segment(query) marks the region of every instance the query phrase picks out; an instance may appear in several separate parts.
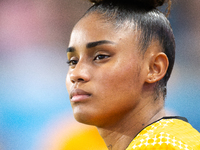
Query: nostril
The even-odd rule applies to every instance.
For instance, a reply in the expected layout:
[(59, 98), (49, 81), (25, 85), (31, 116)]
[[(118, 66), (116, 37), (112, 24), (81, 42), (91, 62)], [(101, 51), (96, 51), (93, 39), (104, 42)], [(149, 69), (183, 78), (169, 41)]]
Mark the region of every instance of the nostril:
[(72, 83), (79, 82), (83, 82), (85, 80), (81, 78), (76, 79), (78, 80), (73, 80), (75, 79), (71, 80)]
[(75, 83), (75, 81), (73, 80), (70, 81), (73, 83)]
[(84, 79), (80, 78), (79, 77), (78, 82), (84, 81)]

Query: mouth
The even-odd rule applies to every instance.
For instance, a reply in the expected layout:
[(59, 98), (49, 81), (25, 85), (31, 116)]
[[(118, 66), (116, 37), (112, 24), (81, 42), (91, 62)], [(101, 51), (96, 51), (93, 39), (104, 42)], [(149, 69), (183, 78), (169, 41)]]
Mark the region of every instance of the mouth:
[(78, 102), (83, 101), (87, 99), (91, 96), (91, 94), (80, 89), (75, 89), (71, 91), (70, 94), (70, 98), (71, 102)]

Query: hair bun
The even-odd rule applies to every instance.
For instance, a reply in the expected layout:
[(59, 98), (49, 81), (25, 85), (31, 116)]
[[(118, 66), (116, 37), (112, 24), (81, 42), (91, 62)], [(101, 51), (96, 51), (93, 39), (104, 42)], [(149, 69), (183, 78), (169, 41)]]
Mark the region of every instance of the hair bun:
[(98, 4), (98, 3), (107, 2), (118, 2), (123, 3), (136, 4), (134, 3), (140, 4), (146, 6), (152, 7), (155, 8), (159, 6), (161, 6), (165, 3), (168, 3), (168, 5), (170, 4), (171, 6), (171, 0), (89, 0), (90, 2)]
[(170, 13), (172, 0), (88, 0), (91, 2), (96, 4), (105, 3), (116, 3), (121, 4), (119, 3), (124, 4), (133, 5), (137, 5), (141, 7), (148, 8), (156, 8), (163, 5), (164, 3), (168, 3), (168, 5), (166, 9), (166, 15), (167, 17)]
[(165, 2), (167, 0), (135, 0), (143, 4), (146, 4), (150, 6), (155, 8), (159, 6), (162, 6)]

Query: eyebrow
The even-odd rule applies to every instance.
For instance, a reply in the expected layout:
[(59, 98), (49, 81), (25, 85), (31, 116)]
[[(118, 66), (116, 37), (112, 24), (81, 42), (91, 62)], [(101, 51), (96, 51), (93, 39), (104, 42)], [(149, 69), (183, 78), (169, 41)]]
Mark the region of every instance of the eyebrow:
[[(88, 43), (86, 44), (86, 48), (92, 48), (100, 45), (107, 44), (114, 44), (114, 42), (107, 40), (100, 40), (102, 41), (97, 41)], [(67, 52), (75, 52), (76, 51), (74, 47), (69, 47), (68, 49), (67, 47)]]
[(71, 47), (67, 48), (66, 52), (68, 53), (69, 52), (75, 52), (75, 48), (74, 47)]
[(114, 42), (106, 40), (100, 40), (102, 41), (97, 41), (88, 43), (86, 46), (86, 48), (92, 48), (100, 45), (107, 44), (114, 44)]

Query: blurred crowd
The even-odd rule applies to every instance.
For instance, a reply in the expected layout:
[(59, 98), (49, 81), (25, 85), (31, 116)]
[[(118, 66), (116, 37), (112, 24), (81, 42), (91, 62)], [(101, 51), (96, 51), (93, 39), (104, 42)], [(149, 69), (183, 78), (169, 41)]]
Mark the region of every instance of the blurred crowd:
[[(60, 150), (69, 149), (66, 142), (77, 129), (82, 129), (83, 132), (88, 131), (88, 139), (93, 129), (79, 124), (74, 121), (65, 84), (65, 78), (68, 68), (66, 63), (67, 59), (66, 55), (66, 51), (71, 31), (74, 25), (87, 9), (91, 5), (85, 0), (11, 0), (0, 0), (0, 150)], [(171, 13), (169, 17), (176, 39), (176, 59), (174, 71), (168, 85), (168, 93), (166, 101), (166, 107), (169, 114), (183, 116), (187, 117), (190, 123), (200, 132), (200, 114), (199, 110), (200, 102), (200, 49), (200, 17), (199, 13), (200, 1), (174, 0)], [(93, 135), (93, 137), (97, 136), (96, 130)], [(79, 135), (72, 135), (79, 138)], [(97, 137), (98, 141), (103, 142)], [(73, 130), (69, 129), (74, 126)], [(58, 145), (64, 145), (59, 147)]]

